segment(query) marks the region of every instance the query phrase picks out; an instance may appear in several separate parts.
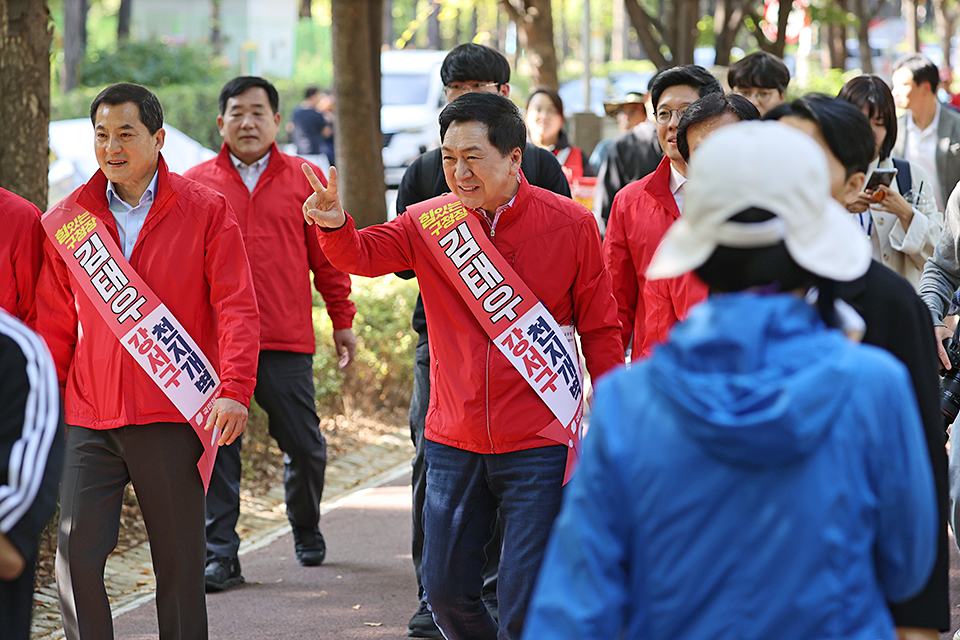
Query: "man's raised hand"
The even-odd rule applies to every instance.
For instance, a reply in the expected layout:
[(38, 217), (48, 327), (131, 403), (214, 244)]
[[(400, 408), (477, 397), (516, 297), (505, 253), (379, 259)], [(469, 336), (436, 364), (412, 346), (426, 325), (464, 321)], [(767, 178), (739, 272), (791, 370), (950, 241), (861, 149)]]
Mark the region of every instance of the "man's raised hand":
[(340, 228), (345, 222), (345, 215), (339, 199), (337, 173), (335, 167), (330, 167), (328, 186), (325, 188), (308, 163), (302, 163), (302, 170), (314, 191), (304, 203), (302, 209), (305, 220), (310, 224), (317, 224), (322, 227), (329, 228)]

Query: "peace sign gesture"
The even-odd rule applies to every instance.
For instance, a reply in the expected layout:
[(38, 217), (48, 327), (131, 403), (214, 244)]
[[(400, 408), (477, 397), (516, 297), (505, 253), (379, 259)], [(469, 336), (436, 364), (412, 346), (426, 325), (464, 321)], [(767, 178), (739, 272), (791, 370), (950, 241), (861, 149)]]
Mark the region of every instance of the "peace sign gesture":
[(322, 227), (335, 229), (341, 227), (345, 222), (345, 215), (338, 194), (338, 186), (337, 171), (335, 167), (330, 167), (328, 186), (325, 188), (312, 169), (306, 162), (300, 166), (314, 191), (304, 203), (302, 209), (305, 220), (309, 224), (317, 224)]

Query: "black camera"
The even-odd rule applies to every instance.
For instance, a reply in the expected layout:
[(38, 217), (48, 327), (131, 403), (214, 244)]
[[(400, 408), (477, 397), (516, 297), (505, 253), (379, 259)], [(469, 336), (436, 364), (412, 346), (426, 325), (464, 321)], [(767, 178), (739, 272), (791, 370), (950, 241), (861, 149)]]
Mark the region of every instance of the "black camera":
[(943, 372), (941, 383), (941, 396), (940, 405), (944, 420), (944, 429), (953, 423), (960, 411), (960, 340), (958, 336), (960, 332), (960, 323), (952, 336), (944, 345), (950, 361), (951, 368)]

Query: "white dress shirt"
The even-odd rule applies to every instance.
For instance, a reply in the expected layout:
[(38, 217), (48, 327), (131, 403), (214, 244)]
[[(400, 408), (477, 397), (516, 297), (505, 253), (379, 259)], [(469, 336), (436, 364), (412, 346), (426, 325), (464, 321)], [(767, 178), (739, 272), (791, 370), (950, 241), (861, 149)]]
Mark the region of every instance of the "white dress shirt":
[(941, 110), (941, 106), (937, 104), (934, 119), (927, 128), (921, 130), (914, 120), (912, 113), (908, 113), (906, 119), (906, 132), (904, 150), (905, 159), (924, 168), (936, 199), (937, 208), (942, 212), (945, 208), (945, 203), (941, 201), (941, 193), (936, 166), (936, 155), (938, 139), (937, 133)]
[(112, 182), (107, 180), (106, 195), (109, 209), (112, 213), (117, 226), (121, 249), (125, 258), (129, 260), (139, 234), (143, 226), (146, 217), (155, 199), (158, 179), (158, 172), (156, 172), (147, 188), (142, 195), (139, 202), (136, 206), (132, 206), (121, 199)]
[(245, 185), (251, 194), (268, 163), (270, 155), (270, 150), (265, 156), (249, 165), (245, 164), (231, 153), (230, 154), (231, 161), (237, 169)]
[(670, 176), (669, 187), (678, 209), (682, 215), (684, 198), (684, 186), (687, 180), (671, 163), (670, 170)]

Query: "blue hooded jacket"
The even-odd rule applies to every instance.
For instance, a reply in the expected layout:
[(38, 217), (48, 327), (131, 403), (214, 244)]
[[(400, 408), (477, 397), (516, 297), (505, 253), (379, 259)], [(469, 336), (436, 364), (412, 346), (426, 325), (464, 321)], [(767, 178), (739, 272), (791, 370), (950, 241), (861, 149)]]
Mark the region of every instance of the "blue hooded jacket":
[(738, 293), (715, 296), (696, 308), (648, 360), (610, 375), (597, 386), (596, 402), (580, 468), (569, 486), (545, 557), (526, 622), (524, 639), (565, 638), (721, 639), (872, 640), (893, 638), (893, 621), (884, 602), (908, 599), (924, 586), (936, 555), (937, 513), (928, 452), (906, 368), (882, 349), (852, 343), (839, 332), (825, 327), (814, 309), (795, 296)]

